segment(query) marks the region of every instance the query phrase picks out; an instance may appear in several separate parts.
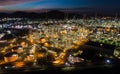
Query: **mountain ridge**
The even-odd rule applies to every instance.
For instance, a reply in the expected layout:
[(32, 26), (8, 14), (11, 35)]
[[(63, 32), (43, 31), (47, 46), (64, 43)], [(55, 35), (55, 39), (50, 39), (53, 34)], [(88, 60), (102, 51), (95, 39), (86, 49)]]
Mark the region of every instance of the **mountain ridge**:
[(117, 13), (118, 18), (119, 16), (120, 18), (120, 9), (118, 8), (111, 9), (103, 8), (89, 8), (85, 7), (87, 8), (82, 7), (84, 8), (80, 8), (66, 9), (68, 8), (64, 9), (49, 9), (47, 10), (43, 9), (43, 11), (38, 13), (39, 12), (32, 12), (34, 11), (29, 12), (23, 11), (18, 11), (10, 13), (8, 13), (0, 12), (0, 17), (21, 17), (36, 18), (62, 18), (62, 19), (66, 17), (71, 18), (75, 17), (78, 18), (76, 17), (80, 18), (84, 16), (85, 14), (87, 17), (91, 17), (92, 15), (92, 17), (99, 16), (99, 17), (108, 16), (115, 17)]

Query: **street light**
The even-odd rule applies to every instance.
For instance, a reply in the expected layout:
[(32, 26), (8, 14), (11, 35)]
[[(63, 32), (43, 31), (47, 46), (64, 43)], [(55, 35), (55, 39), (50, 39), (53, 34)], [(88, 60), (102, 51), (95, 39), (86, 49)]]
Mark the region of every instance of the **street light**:
[(107, 64), (111, 64), (111, 60), (110, 59), (106, 59), (105, 62)]

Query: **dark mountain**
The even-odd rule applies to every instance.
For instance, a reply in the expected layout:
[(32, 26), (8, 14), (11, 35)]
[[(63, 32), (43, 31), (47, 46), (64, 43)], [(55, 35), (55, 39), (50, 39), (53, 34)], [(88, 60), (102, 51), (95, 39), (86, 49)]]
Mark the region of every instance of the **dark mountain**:
[(8, 13), (10, 14), (6, 13), (0, 13), (0, 17), (21, 17), (34, 18), (45, 18), (58, 19), (71, 18), (75, 17), (73, 16), (78, 16), (78, 14), (74, 13), (67, 13), (57, 10), (50, 10), (52, 11), (41, 13), (27, 12), (18, 11), (13, 13)]
[(72, 13), (64, 12), (56, 10), (53, 10), (46, 13), (46, 15), (47, 18), (54, 18), (52, 19), (56, 18), (61, 19), (72, 18), (76, 16), (76, 17), (79, 16), (80, 16), (80, 15), (76, 13)]
[(38, 17), (39, 14), (38, 13), (30, 12), (32, 13), (19, 11), (17, 12), (16, 12), (9, 14), (9, 17), (26, 17), (30, 18), (34, 17)]
[(67, 9), (50, 9), (52, 10), (49, 9), (46, 13), (44, 9), (43, 11), (45, 12), (39, 12), (37, 13), (33, 11), (34, 12), (27, 12), (19, 11), (12, 13), (0, 13), (0, 17), (20, 17), (35, 18), (48, 18), (57, 19), (72, 18), (76, 17), (77, 18), (82, 18), (83, 16), (87, 17), (91, 17), (92, 15), (92, 17), (97, 16), (101, 17), (106, 16), (110, 16), (115, 17), (117, 13), (118, 18), (119, 16), (120, 18), (120, 8), (90, 8), (86, 7), (86, 9), (84, 6), (83, 8), (79, 8)]
[(6, 13), (0, 13), (0, 17), (7, 17), (9, 15)]

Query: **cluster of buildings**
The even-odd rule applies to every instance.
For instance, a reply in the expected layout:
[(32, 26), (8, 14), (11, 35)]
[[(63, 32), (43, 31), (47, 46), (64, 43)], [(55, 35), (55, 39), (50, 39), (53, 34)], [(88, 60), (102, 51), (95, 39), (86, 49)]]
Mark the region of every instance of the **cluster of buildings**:
[[(2, 56), (1, 62), (0, 63), (1, 67), (8, 68), (6, 65), (7, 63), (12, 64), (12, 67), (15, 68), (22, 68), (28, 66), (28, 65), (26, 64), (31, 63), (31, 67), (34, 67), (44, 65), (45, 61), (46, 63), (50, 63), (52, 65), (64, 65), (67, 58), (68, 52), (71, 48), (73, 50), (77, 50), (77, 47), (78, 49), (80, 45), (82, 45), (88, 41), (87, 39), (88, 33), (89, 35), (89, 30), (81, 26), (75, 25), (76, 24), (71, 25), (67, 24), (62, 24), (58, 25), (39, 25), (39, 27), (37, 27), (37, 29), (32, 28), (27, 30), (29, 30), (29, 33), (14, 38), (8, 39), (7, 40), (8, 45), (5, 46), (0, 48), (1, 53), (0, 53)], [(44, 60), (44, 62), (40, 62), (43, 60)]]
[[(119, 47), (120, 45), (120, 37), (119, 39), (120, 33), (120, 28), (119, 24), (120, 22), (117, 20), (94, 19), (90, 19), (86, 20), (82, 19), (78, 19), (74, 20), (75, 19), (67, 20), (46, 20), (46, 21), (39, 19), (33, 20), (25, 18), (4, 18), (0, 20), (0, 29), (1, 27), (0, 39), (1, 39), (6, 35), (12, 34), (13, 37), (11, 39), (1, 40), (1, 44), (7, 43), (8, 44), (0, 48), (0, 67), (8, 68), (8, 65), (5, 64), (12, 64), (12, 68), (22, 68), (26, 67), (29, 68), (29, 66), (34, 67), (41, 67), (41, 65), (45, 65), (49, 63), (52, 65), (66, 65), (70, 66), (75, 63), (77, 62), (78, 63), (83, 62), (87, 59), (76, 57), (78, 55), (74, 55), (74, 53), (80, 50), (82, 51), (84, 50), (81, 50), (80, 46), (84, 45), (84, 44), (89, 41), (98, 42), (102, 44), (100, 45), (106, 44), (115, 45), (117, 49), (115, 50), (113, 55), (119, 59), (120, 55)], [(21, 32), (25, 34), (23, 35), (21, 35), (17, 33), (17, 31), (23, 29), (27, 29), (28, 31), (28, 33), (24, 32)], [(72, 52), (73, 54), (69, 56), (69, 52)], [(16, 32), (13, 31), (14, 28)], [(77, 54), (82, 54), (81, 52)], [(18, 36), (15, 35), (18, 34)]]

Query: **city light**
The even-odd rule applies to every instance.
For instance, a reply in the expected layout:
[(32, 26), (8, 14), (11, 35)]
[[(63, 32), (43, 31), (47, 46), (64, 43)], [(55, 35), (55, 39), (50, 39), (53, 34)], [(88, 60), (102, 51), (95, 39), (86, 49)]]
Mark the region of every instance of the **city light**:
[[(1, 46), (0, 51), (1, 51), (0, 54), (2, 58), (1, 60), (0, 58), (0, 65), (5, 65), (8, 63), (12, 64), (15, 68), (19, 68), (28, 67), (29, 65), (32, 67), (40, 67), (50, 64), (54, 66), (66, 66), (68, 67), (72, 65), (72, 66), (76, 66), (76, 64), (84, 64), (84, 62), (89, 61), (92, 64), (91, 60), (94, 60), (94, 56), (90, 61), (89, 59), (87, 60), (85, 56), (84, 55), (88, 50), (90, 51), (94, 51), (95, 48), (96, 52), (96, 53), (94, 54), (89, 54), (87, 55), (88, 57), (92, 55), (98, 55), (100, 54), (96, 54), (98, 51), (99, 49), (102, 57), (105, 55), (105, 57), (109, 57), (109, 55), (107, 55), (106, 51), (105, 44), (116, 45), (116, 49), (114, 51), (114, 56), (113, 55), (110, 54), (111, 57), (117, 57), (119, 60), (119, 39), (120, 41), (119, 32), (119, 28), (113, 27), (115, 26), (107, 25), (111, 21), (107, 20), (109, 21), (104, 20), (101, 24), (102, 25), (97, 25), (97, 19), (96, 21), (91, 19), (89, 19), (85, 21), (82, 19), (73, 20), (69, 20), (69, 23), (66, 22), (66, 20), (50, 20), (46, 21), (42, 20), (38, 20), (36, 19), (35, 21), (27, 19), (28, 20), (24, 20), (20, 21), (19, 20), (19, 24), (16, 24), (17, 22), (12, 23), (11, 26), (8, 27), (14, 29), (10, 31), (9, 30), (5, 30), (5, 32), (0, 34), (0, 39), (1, 37), (0, 43), (6, 43), (6, 45), (5, 46)], [(113, 62), (109, 59), (105, 59), (104, 62), (106, 64), (110, 64)], [(2, 38), (9, 34), (12, 35), (14, 37), (6, 36), (11, 39), (3, 39), (2, 41)], [(60, 23), (62, 25), (56, 25), (59, 23), (54, 23), (55, 21)], [(52, 22), (52, 25), (49, 25), (49, 22)], [(91, 45), (86, 43), (90, 42), (91, 40)], [(92, 45), (92, 43), (93, 42), (96, 44)], [(118, 26), (117, 23), (114, 25)], [(103, 53), (101, 52), (103, 52), (105, 51), (105, 53)], [(6, 66), (4, 67), (8, 67), (10, 66)], [(33, 22), (38, 21), (35, 23)], [(113, 21), (112, 24), (114, 24)], [(100, 49), (104, 49), (104, 50), (102, 50)], [(24, 26), (23, 24), (24, 22)]]
[(106, 62), (108, 64), (112, 63), (111, 62), (111, 60), (110, 59), (106, 59), (105, 63)]

